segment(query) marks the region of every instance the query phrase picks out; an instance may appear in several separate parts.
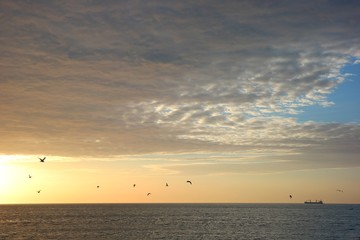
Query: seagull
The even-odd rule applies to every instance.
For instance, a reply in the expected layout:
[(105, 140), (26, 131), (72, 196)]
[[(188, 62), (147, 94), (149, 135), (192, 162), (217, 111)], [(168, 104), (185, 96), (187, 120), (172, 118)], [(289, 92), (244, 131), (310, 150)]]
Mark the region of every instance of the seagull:
[(147, 193), (147, 196), (151, 195), (151, 193)]
[(167, 188), (169, 186), (167, 182), (166, 185)]
[(47, 157), (42, 157), (44, 158), (39, 158), (40, 162), (44, 162), (46, 158)]
[(29, 174), (28, 177), (31, 178), (33, 177)]
[(343, 190), (339, 189), (335, 190), (342, 193), (343, 193)]
[(289, 195), (289, 198), (292, 199), (292, 195)]
[(133, 187), (136, 187), (136, 184), (133, 184)]
[(192, 185), (192, 182), (188, 180), (187, 183), (190, 183), (188, 184)]
[(41, 191), (42, 190), (38, 190), (37, 193), (40, 193)]

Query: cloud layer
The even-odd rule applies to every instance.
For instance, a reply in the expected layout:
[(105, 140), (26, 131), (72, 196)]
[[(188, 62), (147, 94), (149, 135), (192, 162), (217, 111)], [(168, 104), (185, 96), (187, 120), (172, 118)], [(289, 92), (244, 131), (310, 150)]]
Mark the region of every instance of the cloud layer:
[(299, 122), (295, 119), (304, 106), (318, 105), (327, 107), (335, 104), (327, 99), (346, 78), (339, 71), (352, 57), (359, 58), (360, 19), (358, 13), (360, 6), (357, 1), (319, 1), (295, 2), (283, 1), (228, 1), (224, 3), (216, 1), (183, 1), (179, 2), (147, 1), (126, 2), (108, 1), (47, 2), (1, 1), (0, 6), (1, 26), (0, 53), (0, 111), (1, 152), (8, 154), (34, 154), (43, 153), (64, 156), (115, 156), (127, 154), (201, 152), (282, 151), (305, 154), (331, 151), (342, 154), (343, 166), (353, 164), (353, 153), (358, 154), (360, 127), (357, 123), (340, 124), (336, 123)]

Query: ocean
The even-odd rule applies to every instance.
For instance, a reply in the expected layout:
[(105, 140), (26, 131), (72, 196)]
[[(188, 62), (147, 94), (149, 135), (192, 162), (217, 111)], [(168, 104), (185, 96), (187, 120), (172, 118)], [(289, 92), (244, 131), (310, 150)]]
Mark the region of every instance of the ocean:
[(222, 239), (277, 239), (282, 239), (286, 240), (299, 239), (303, 240), (308, 239), (360, 239), (360, 205), (350, 205), (330, 204), (316, 205), (294, 204), (37, 204), (27, 205), (0, 205), (0, 239), (16, 240), (21, 239), (37, 240), (44, 239), (98, 239), (134, 239), (138, 240), (145, 239)]

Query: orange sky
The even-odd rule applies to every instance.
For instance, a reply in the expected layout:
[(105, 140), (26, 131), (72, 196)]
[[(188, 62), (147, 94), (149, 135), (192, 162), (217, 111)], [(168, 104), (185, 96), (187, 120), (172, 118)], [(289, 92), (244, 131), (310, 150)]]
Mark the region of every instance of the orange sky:
[[(149, 168), (139, 165), (135, 171), (125, 162), (120, 164), (106, 163), (102, 168), (93, 163), (84, 164), (74, 159), (59, 160), (55, 157), (48, 157), (45, 163), (41, 163), (33, 156), (22, 156), (22, 163), (13, 164), (13, 162), (1, 160), (0, 189), (1, 203), (92, 203), (96, 202), (117, 203), (140, 202), (230, 202), (241, 203), (262, 202), (301, 203), (308, 199), (321, 199), (328, 203), (359, 203), (360, 196), (356, 182), (358, 178), (358, 168), (350, 169), (326, 169), (263, 173), (250, 172), (226, 174), (188, 174), (172, 172), (165, 169)], [(186, 183), (187, 180), (191, 180), (193, 185)], [(293, 199), (289, 199), (289, 194), (293, 195)], [(337, 192), (337, 188), (345, 192)], [(145, 196), (151, 191), (151, 196)], [(337, 176), (335, 182), (333, 176)], [(77, 167), (82, 164), (82, 168)], [(136, 187), (132, 187), (135, 182)], [(168, 188), (164, 185), (168, 183)]]

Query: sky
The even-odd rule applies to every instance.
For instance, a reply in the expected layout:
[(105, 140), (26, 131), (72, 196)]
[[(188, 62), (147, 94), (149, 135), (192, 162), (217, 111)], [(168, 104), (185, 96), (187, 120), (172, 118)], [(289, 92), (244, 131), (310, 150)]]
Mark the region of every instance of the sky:
[[(322, 200), (326, 203), (360, 203), (360, 107), (360, 2), (356, 0), (255, 1), (117, 1), (109, 0), (45, 1), (35, 0), (29, 1), (3, 0), (0, 6), (0, 203), (129, 203), (166, 202), (301, 203), (307, 200)], [(46, 156), (43, 164), (38, 159)]]

